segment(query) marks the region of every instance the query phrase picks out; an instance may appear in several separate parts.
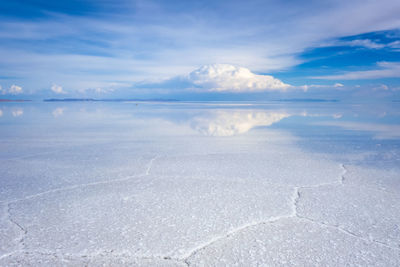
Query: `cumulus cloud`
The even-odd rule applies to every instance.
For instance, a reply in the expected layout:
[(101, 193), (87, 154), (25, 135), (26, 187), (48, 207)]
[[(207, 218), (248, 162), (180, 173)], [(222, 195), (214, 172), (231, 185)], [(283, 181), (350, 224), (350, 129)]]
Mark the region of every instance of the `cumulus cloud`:
[(291, 86), (269, 75), (260, 75), (252, 73), (249, 69), (226, 64), (213, 64), (211, 65), (206, 65), (192, 72), (188, 76), (188, 81), (196, 87), (204, 89), (208, 91), (221, 92), (251, 92), (274, 91), (285, 91)]
[(400, 62), (378, 62), (377, 65), (378, 69), (361, 71), (355, 71), (347, 72), (340, 74), (336, 75), (318, 76), (310, 77), (314, 79), (337, 80), (348, 80), (369, 79), (392, 78), (400, 78)]
[(12, 94), (19, 94), (23, 92), (22, 87), (16, 85), (12, 85), (9, 90), (9, 93)]
[(8, 90), (2, 88), (2, 86), (0, 86), (0, 93), (4, 95), (7, 94), (12, 94), (14, 95), (19, 94), (23, 92), (22, 87), (16, 85), (12, 85)]
[[(129, 83), (154, 82), (153, 77), (165, 79), (184, 73), (205, 62), (226, 62), (249, 67), (252, 71), (263, 72), (286, 69), (296, 65), (304, 59), (298, 56), (301, 52), (327, 40), (369, 32), (400, 28), (398, 1), (392, 0), (378, 1), (327, 1), (331, 4), (315, 4), (320, 1), (304, 1), (300, 4), (291, 4), (289, 9), (286, 1), (256, 1), (223, 1), (217, 5), (204, 5), (200, 13), (190, 3), (179, 8), (169, 8), (171, 1), (133, 1), (137, 2), (152, 2), (152, 4), (135, 4), (133, 10), (124, 5), (118, 5), (126, 16), (111, 16), (107, 20), (95, 13), (90, 16), (65, 15), (49, 12), (39, 20), (20, 20), (6, 17), (2, 19), (0, 35), (5, 41), (0, 52), (3, 65), (10, 66), (2, 70), (2, 76), (23, 77), (32, 81), (28, 86), (34, 90), (48, 85), (48, 77), (57, 80), (70, 90), (78, 90), (83, 87), (96, 87), (98, 83), (105, 83), (116, 80)], [(82, 52), (78, 54), (63, 47), (63, 42), (67, 37), (71, 44)], [(41, 42), (41, 51), (32, 48), (32, 42)], [(137, 23), (128, 23), (131, 12), (138, 19)], [(92, 42), (82, 43), (82, 36), (90, 36)], [(337, 23), (347, 17), (350, 23)], [(19, 39), (18, 49), (12, 44)], [(103, 16), (105, 10), (95, 9)], [(54, 42), (42, 42), (44, 40), (54, 40)], [(105, 1), (92, 1), (101, 3)], [(239, 13), (241, 19), (237, 19)]]
[(61, 86), (54, 84), (51, 86), (51, 90), (55, 93), (60, 94), (65, 94), (65, 92), (62, 87), (63, 86)]
[(248, 132), (251, 129), (258, 126), (269, 126), (291, 115), (283, 112), (264, 112), (242, 111), (218, 111), (213, 113), (208, 117), (195, 117), (191, 123), (191, 127), (202, 134), (210, 136), (231, 136)]

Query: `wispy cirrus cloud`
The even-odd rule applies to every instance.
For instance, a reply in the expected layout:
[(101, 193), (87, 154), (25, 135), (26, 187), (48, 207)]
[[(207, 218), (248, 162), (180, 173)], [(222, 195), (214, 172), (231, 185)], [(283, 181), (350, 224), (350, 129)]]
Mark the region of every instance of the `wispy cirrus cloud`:
[(350, 41), (349, 41), (342, 44), (346, 44), (352, 46), (359, 46), (368, 48), (373, 49), (380, 49), (386, 47), (386, 45), (381, 43), (378, 43), (372, 40), (368, 39), (358, 39)]
[(396, 86), (389, 86), (385, 84), (381, 84), (372, 88), (373, 91), (391, 91), (393, 92), (400, 91), (400, 87)]
[(333, 40), (329, 41), (322, 45), (321, 46), (321, 47), (338, 46), (358, 47), (370, 49), (374, 50), (385, 49), (383, 48), (391, 49), (396, 52), (400, 47), (400, 41), (397, 40), (393, 41), (389, 41), (383, 42), (380, 40), (370, 39), (368, 38), (348, 40), (348, 38), (344, 39), (346, 40), (341, 39)]
[(334, 84), (329, 85), (321, 84), (311, 84), (299, 86), (298, 86), (294, 88), (299, 88), (303, 90), (303, 91), (307, 91), (311, 89), (323, 89), (332, 88), (336, 88), (336, 89), (344, 87), (345, 86), (341, 83), (336, 83)]
[(393, 78), (400, 78), (400, 62), (377, 62), (377, 68), (369, 70), (355, 71), (350, 71), (334, 75), (316, 76), (311, 77), (312, 79), (335, 80), (359, 80), (370, 79)]
[[(48, 76), (57, 81), (70, 91), (78, 92), (90, 88), (101, 88), (106, 91), (112, 83), (129, 84), (159, 81), (187, 73), (197, 66), (219, 62), (226, 62), (233, 65), (246, 67), (256, 73), (270, 73), (274, 71), (286, 70), (304, 61), (298, 55), (307, 48), (318, 46), (323, 41), (367, 32), (391, 29), (400, 27), (398, 16), (400, 9), (400, 3), (394, 0), (374, 1), (351, 0), (353, 1), (329, 1), (325, 3), (318, 1), (285, 4), (278, 1), (263, 2), (257, 1), (214, 1), (204, 2), (190, 1), (184, 5), (176, 5), (160, 1), (121, 1), (111, 4), (105, 4), (106, 1), (88, 1), (94, 9), (83, 13), (72, 9), (54, 10), (50, 12), (37, 1), (31, 4), (34, 11), (43, 15), (38, 19), (25, 18), (21, 20), (5, 16), (0, 19), (0, 67), (4, 76), (17, 77), (11, 82), (18, 83), (22, 81), (34, 90), (48, 87)], [(377, 42), (360, 41), (352, 44), (373, 47), (380, 46)], [(349, 18), (349, 23), (336, 23), (344, 18)]]

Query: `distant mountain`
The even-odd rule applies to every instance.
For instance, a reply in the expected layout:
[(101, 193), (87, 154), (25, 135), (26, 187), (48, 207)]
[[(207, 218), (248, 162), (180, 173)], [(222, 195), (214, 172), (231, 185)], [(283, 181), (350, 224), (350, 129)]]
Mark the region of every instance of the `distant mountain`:
[(67, 98), (63, 99), (45, 99), (42, 101), (47, 102), (76, 102), (93, 101), (98, 101), (100, 100), (91, 99), (75, 98)]
[(47, 102), (125, 102), (129, 101), (144, 102), (176, 102), (180, 100), (172, 99), (124, 99), (102, 99), (82, 98), (65, 98), (63, 99), (45, 99), (42, 101)]
[(0, 102), (29, 102), (32, 100), (22, 100), (16, 99), (18, 100), (10, 99), (0, 99)]
[(303, 98), (296, 98), (292, 99), (281, 99), (276, 101), (287, 102), (339, 102), (339, 100), (335, 99), (311, 99)]

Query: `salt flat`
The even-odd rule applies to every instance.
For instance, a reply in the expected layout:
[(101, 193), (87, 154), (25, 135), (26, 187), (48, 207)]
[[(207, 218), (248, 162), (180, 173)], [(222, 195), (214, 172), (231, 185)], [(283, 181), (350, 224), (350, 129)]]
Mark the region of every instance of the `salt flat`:
[[(66, 104), (61, 115), (53, 116), (58, 104), (28, 104), (24, 106), (24, 116), (12, 117), (13, 104), (3, 104), (0, 137), (0, 265), (6, 266), (283, 266), (400, 266), (400, 197), (399, 140), (379, 129), (379, 136), (390, 136), (388, 140), (377, 138), (373, 129), (348, 130), (355, 113), (364, 114), (359, 120), (368, 120), (368, 126), (376, 122), (378, 116), (334, 103), (326, 106), (274, 105), (223, 106), (208, 103), (163, 105), (126, 103), (108, 104)], [(397, 106), (388, 110), (389, 124), (399, 124)], [(347, 120), (345, 128), (326, 126), (338, 121)]]

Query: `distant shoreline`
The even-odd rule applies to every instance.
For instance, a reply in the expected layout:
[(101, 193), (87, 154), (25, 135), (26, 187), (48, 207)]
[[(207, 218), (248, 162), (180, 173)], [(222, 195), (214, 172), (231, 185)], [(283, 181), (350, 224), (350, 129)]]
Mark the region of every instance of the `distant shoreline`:
[(280, 99), (275, 101), (286, 102), (339, 102), (339, 100), (337, 99), (313, 99), (303, 98), (305, 99), (299, 98), (296, 98), (292, 99)]
[[(64, 98), (60, 99), (56, 98), (51, 98), (47, 99), (38, 100), (22, 99), (0, 99), (0, 103), (31, 102), (35, 102), (39, 101), (46, 102), (193, 102), (190, 100), (166, 99), (161, 99), (157, 98), (153, 99), (104, 99), (82, 98)], [(305, 99), (299, 98), (295, 98), (291, 99), (290, 98), (286, 99), (271, 99), (266, 102), (308, 102), (319, 103), (317, 102), (324, 103), (330, 103), (343, 102), (338, 99), (333, 99), (303, 98)], [(248, 100), (242, 101), (232, 100), (226, 102), (258, 102), (260, 101)], [(390, 100), (390, 102), (400, 103), (400, 101), (399, 99)], [(196, 102), (222, 102), (220, 101), (193, 101)]]
[(179, 102), (179, 100), (173, 99), (101, 99), (83, 98), (66, 98), (62, 99), (45, 99), (42, 101), (47, 102), (125, 102), (129, 101), (146, 102)]
[(0, 99), (0, 102), (30, 102), (33, 100), (19, 100), (5, 99)]
[[(42, 101), (47, 102), (128, 102), (132, 101), (141, 102), (181, 102), (180, 100), (174, 99), (157, 99), (159, 98), (153, 99), (104, 99), (82, 98), (66, 98), (60, 99), (56, 98), (53, 98), (49, 99), (45, 99)], [(296, 99), (280, 99), (270, 100), (268, 101), (279, 102), (340, 102), (339, 100), (335, 99), (310, 99), (306, 98), (304, 99), (298, 98), (294, 98)]]

